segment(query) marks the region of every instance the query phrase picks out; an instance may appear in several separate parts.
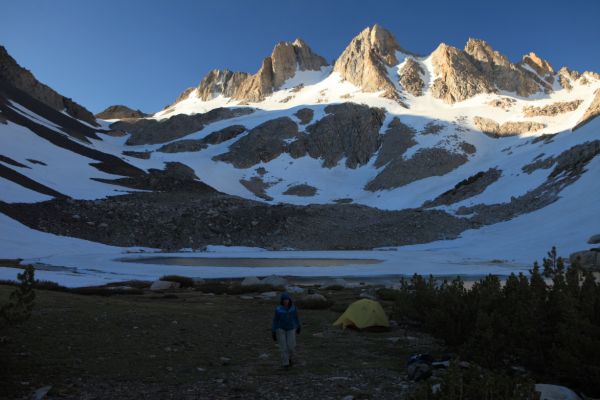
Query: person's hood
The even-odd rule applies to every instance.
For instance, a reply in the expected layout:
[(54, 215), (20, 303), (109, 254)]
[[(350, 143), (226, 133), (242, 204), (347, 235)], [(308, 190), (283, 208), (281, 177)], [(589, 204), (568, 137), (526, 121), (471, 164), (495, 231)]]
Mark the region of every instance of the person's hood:
[(282, 306), (285, 299), (286, 301), (286, 299), (290, 301), (290, 307), (292, 306), (293, 302), (291, 297), (288, 292), (283, 292), (281, 295), (280, 299), (280, 303)]

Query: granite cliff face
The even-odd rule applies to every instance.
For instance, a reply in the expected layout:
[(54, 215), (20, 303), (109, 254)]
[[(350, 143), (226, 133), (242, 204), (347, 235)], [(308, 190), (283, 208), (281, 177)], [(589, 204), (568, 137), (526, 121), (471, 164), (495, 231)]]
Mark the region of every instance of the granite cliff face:
[[(295, 76), (297, 71), (316, 71), (328, 65), (324, 58), (314, 53), (308, 45), (301, 39), (297, 39), (293, 42), (280, 42), (274, 48), (271, 55), (264, 59), (259, 70), (254, 75), (244, 72), (234, 72), (226, 69), (222, 70), (212, 70), (204, 77), (196, 89), (196, 96), (205, 101), (220, 95), (244, 102), (259, 102), (282, 86), (285, 81)], [(176, 102), (188, 97), (194, 89), (190, 88), (183, 93)]]
[(75, 118), (86, 122), (91, 125), (98, 126), (94, 115), (88, 110), (71, 99), (61, 95), (46, 85), (38, 81), (30, 71), (22, 67), (11, 57), (3, 46), (0, 46), (0, 80), (5, 82), (23, 91), (29, 95), (54, 109), (58, 111), (64, 111)]
[(367, 28), (354, 38), (335, 63), (333, 71), (338, 73), (344, 79), (368, 92), (376, 92), (383, 91), (383, 96), (393, 99), (400, 99), (395, 85), (390, 78), (387, 69), (400, 63), (395, 52), (408, 53), (398, 43), (390, 32), (376, 24), (372, 27)]
[(469, 39), (463, 51), (442, 43), (432, 54), (432, 61), (436, 78), (433, 83), (431, 90), (434, 97), (441, 99), (448, 103), (460, 102), (478, 94), (502, 91), (513, 92), (520, 96), (527, 97), (538, 92), (552, 92), (552, 87), (548, 78), (553, 71), (550, 64), (533, 53), (525, 56), (521, 64), (512, 64), (507, 57), (496, 51), (484, 41), (476, 39)]

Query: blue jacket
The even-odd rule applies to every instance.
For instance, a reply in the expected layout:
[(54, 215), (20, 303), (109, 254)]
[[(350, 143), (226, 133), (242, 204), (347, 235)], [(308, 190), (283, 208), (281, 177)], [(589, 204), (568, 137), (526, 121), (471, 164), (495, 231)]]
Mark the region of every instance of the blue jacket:
[(274, 332), (278, 329), (282, 329), (286, 331), (297, 329), (300, 325), (297, 313), (297, 309), (293, 304), (290, 297), (285, 292), (282, 296), (281, 300), (282, 304), (284, 299), (290, 299), (290, 304), (289, 308), (284, 306), (283, 304), (277, 306), (273, 319), (272, 332)]

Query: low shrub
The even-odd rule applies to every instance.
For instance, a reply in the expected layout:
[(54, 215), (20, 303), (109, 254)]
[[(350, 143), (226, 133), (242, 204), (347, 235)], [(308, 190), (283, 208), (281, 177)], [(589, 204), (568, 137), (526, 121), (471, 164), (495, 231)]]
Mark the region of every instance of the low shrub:
[(385, 288), (381, 288), (376, 291), (376, 293), (377, 297), (382, 300), (387, 301), (396, 301), (401, 296), (401, 292), (397, 290), (393, 289)]

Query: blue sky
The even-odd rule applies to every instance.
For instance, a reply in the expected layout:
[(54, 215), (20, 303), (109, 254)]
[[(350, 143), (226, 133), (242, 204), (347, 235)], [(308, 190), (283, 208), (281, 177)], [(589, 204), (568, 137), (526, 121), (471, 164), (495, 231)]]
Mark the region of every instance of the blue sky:
[(500, 2), (420, 1), (286, 1), (178, 1), (105, 0), (99, 1), (61, 0), (44, 1), (0, 1), (0, 42), (21, 65), (31, 70), (41, 81), (96, 112), (112, 104), (124, 104), (150, 112), (158, 110), (171, 102), (187, 87), (197, 85), (205, 73), (214, 68), (226, 68), (254, 73), (276, 42), (301, 37), (318, 53), (330, 61), (337, 57), (353, 37), (365, 27), (378, 23), (391, 31), (403, 47), (416, 53), (427, 54), (443, 42), (462, 48), (469, 37), (482, 38), (514, 61), (531, 50), (551, 62), (555, 68), (566, 65), (574, 69), (600, 71), (600, 2), (573, 0), (561, 3), (545, 1), (505, 0)]

